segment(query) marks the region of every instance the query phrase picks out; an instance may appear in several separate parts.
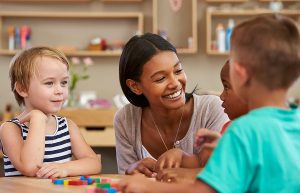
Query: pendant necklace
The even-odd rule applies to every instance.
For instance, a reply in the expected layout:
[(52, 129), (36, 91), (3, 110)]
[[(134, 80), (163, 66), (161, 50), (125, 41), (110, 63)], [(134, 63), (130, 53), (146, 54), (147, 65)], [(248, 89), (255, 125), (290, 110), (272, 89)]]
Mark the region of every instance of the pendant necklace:
[[(151, 110), (150, 111), (151, 117), (155, 127), (156, 128), (161, 140), (167, 151), (169, 150), (169, 149), (166, 144), (161, 134), (160, 130), (157, 125), (155, 121)], [(175, 145), (178, 135), (180, 129), (183, 116), (184, 112), (184, 107), (183, 107), (179, 123), (177, 130), (176, 135), (174, 139), (173, 146), (174, 149), (175, 147)]]

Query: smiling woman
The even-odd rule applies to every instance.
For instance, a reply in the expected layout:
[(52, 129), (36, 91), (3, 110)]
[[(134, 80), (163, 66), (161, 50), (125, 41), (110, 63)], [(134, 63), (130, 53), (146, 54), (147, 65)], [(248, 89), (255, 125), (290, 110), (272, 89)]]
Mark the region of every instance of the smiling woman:
[(179, 163), (174, 160), (173, 148), (177, 148), (191, 154), (198, 154), (198, 149), (193, 146), (194, 142), (194, 137), (198, 129), (203, 128), (219, 131), (228, 118), (224, 113), (219, 98), (211, 95), (199, 96), (193, 92), (189, 93), (186, 92), (187, 77), (183, 69), (183, 65), (179, 59), (175, 47), (163, 38), (155, 34), (148, 33), (141, 36), (134, 36), (126, 44), (120, 59), (119, 68), (119, 77), (121, 86), (124, 93), (130, 103), (118, 111), (115, 116), (114, 123), (116, 135), (116, 150), (119, 173), (133, 174), (136, 173), (142, 173), (148, 176), (152, 176), (162, 167), (179, 167)]

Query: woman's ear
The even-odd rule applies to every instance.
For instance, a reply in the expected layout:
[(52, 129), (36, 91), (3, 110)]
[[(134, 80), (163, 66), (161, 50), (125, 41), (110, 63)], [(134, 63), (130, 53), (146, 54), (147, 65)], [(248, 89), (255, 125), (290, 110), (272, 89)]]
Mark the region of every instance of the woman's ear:
[(141, 90), (139, 85), (138, 82), (135, 81), (131, 79), (127, 79), (126, 81), (126, 85), (130, 88), (130, 90), (136, 94), (137, 95), (141, 95), (143, 93), (142, 90)]
[(15, 89), (18, 94), (24, 98), (28, 96), (27, 90), (24, 86), (17, 82), (15, 84)]

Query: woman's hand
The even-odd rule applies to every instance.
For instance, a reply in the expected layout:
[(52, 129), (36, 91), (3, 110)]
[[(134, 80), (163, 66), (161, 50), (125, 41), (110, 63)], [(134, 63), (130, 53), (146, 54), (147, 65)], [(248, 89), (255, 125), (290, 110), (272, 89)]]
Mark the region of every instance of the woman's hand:
[(164, 169), (158, 172), (156, 179), (159, 181), (165, 182), (184, 183), (194, 183), (197, 175), (201, 170), (201, 168), (167, 168), (169, 169)]
[(129, 176), (122, 178), (122, 179), (119, 183), (120, 188), (122, 192), (123, 193), (145, 193), (149, 192), (149, 188), (151, 188), (151, 183), (154, 183), (149, 179), (148, 179), (141, 175), (135, 175), (128, 177)]
[(156, 175), (155, 170), (156, 160), (155, 160), (151, 158), (145, 158), (133, 164), (126, 170), (126, 174), (131, 175), (139, 173), (146, 175), (148, 177), (152, 177)]
[(37, 171), (36, 176), (40, 178), (60, 178), (67, 177), (68, 175), (68, 173), (63, 163), (45, 163), (41, 165), (39, 170)]
[(176, 168), (180, 167), (182, 159), (182, 156), (184, 152), (180, 149), (179, 148), (175, 148), (167, 151), (160, 156), (155, 166), (155, 171), (159, 171), (166, 168)]

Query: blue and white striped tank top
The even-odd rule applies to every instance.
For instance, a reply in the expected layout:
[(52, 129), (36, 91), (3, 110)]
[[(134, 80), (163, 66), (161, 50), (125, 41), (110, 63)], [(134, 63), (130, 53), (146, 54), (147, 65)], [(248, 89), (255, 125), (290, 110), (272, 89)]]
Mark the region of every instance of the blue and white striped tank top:
[[(55, 133), (52, 135), (46, 135), (45, 138), (45, 151), (44, 158), (43, 162), (46, 163), (55, 162), (59, 163), (63, 163), (69, 161), (71, 161), (72, 155), (71, 148), (71, 144), (69, 130), (66, 118), (57, 116), (54, 116), (56, 120), (56, 124), (57, 124)], [(5, 176), (21, 176), (22, 174), (18, 171), (15, 168), (12, 164), (9, 158), (5, 155), (3, 156), (4, 164), (4, 170)], [(17, 124), (20, 128), (22, 132), (23, 141), (24, 139), (25, 141), (28, 133), (28, 127), (25, 125), (20, 123), (18, 119), (15, 118), (9, 121)]]

